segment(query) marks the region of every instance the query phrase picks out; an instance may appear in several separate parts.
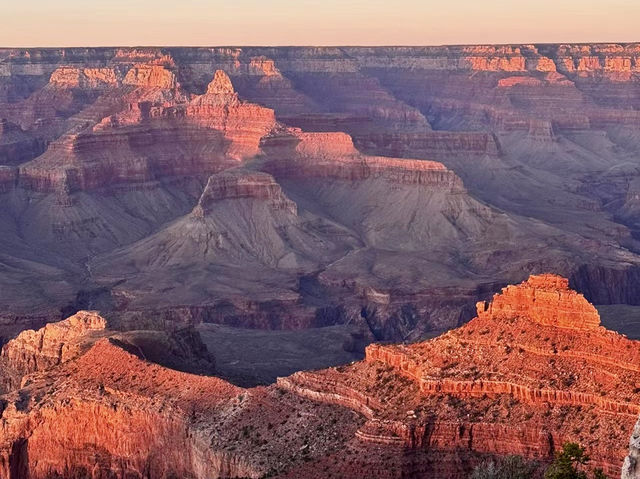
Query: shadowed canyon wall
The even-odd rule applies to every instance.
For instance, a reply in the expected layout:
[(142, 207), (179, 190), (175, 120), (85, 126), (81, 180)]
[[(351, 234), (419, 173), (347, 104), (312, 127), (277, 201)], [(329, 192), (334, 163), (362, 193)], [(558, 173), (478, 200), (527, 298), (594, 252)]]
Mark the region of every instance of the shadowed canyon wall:
[(475, 302), (533, 272), (551, 271), (564, 275), (594, 303), (640, 303), (636, 193), (640, 144), (639, 48), (637, 44), (442, 46), (438, 47), (138, 48), (0, 49), (0, 194), (2, 198), (0, 262), (0, 335), (5, 341), (23, 329), (59, 319), (81, 309), (109, 310), (126, 328), (130, 318), (156, 318), (181, 324), (204, 322), (269, 329), (294, 329), (356, 322), (379, 339), (416, 339), (460, 325), (473, 316)]

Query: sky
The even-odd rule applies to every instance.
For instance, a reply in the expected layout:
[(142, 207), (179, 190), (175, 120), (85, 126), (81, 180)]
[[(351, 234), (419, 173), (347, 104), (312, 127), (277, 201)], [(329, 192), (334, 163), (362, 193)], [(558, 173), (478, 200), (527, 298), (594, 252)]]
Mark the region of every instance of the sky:
[(281, 45), (426, 45), (494, 43), (619, 42), (640, 42), (640, 0), (391, 0), (84, 0), (0, 0), (0, 47), (78, 46)]

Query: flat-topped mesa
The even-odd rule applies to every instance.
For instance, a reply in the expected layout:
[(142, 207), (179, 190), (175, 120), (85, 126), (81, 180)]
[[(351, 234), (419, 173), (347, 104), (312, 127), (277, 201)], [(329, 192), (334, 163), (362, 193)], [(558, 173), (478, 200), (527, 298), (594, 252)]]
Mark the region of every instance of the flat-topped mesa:
[(376, 151), (386, 156), (401, 157), (412, 155), (418, 155), (437, 160), (446, 160), (459, 156), (487, 156), (496, 158), (500, 155), (498, 140), (493, 134), (485, 132), (455, 132), (438, 130), (418, 133), (395, 133), (381, 132), (355, 136), (356, 144), (365, 151)]
[(359, 154), (353, 143), (351, 136), (345, 133), (340, 132), (318, 133), (309, 133), (295, 130), (295, 137), (297, 141), (295, 151), (298, 156), (319, 158), (339, 156), (354, 156)]
[(79, 88), (96, 89), (119, 86), (122, 80), (120, 73), (116, 69), (107, 67), (101, 68), (83, 68), (72, 66), (61, 66), (52, 73), (49, 82), (52, 85), (61, 88)]
[(295, 203), (285, 196), (280, 186), (271, 175), (261, 172), (248, 172), (226, 171), (209, 177), (207, 184), (193, 213), (196, 217), (201, 217), (213, 209), (218, 202), (226, 200), (249, 199), (262, 200), (268, 202), (274, 210), (285, 210), (297, 215), (297, 208)]
[(172, 71), (161, 65), (140, 64), (131, 68), (127, 73), (122, 84), (140, 87), (168, 89), (174, 89), (178, 87), (178, 83), (175, 75)]
[(600, 318), (596, 308), (587, 301), (584, 296), (570, 289), (568, 283), (568, 279), (553, 274), (533, 275), (526, 281), (518, 285), (504, 287), (502, 292), (495, 295), (490, 303), (484, 302), (478, 303), (478, 317), (490, 317), (494, 318), (509, 317), (524, 317), (541, 325), (580, 330), (591, 330), (598, 329), (600, 325)]
[(50, 368), (74, 358), (83, 352), (84, 340), (93, 333), (106, 330), (107, 321), (95, 311), (81, 311), (62, 321), (48, 324), (38, 330), (26, 330), (10, 341), (2, 349), (0, 355), (7, 365), (22, 375)]
[(640, 44), (595, 44), (593, 45), (558, 45), (556, 54), (558, 69), (570, 73), (576, 73), (581, 76), (593, 76), (599, 74), (603, 74), (615, 80), (629, 80), (632, 73), (640, 73)]
[(116, 50), (111, 58), (111, 62), (117, 64), (140, 64), (159, 65), (172, 68), (176, 67), (176, 60), (162, 49), (151, 47), (141, 48), (135, 47), (133, 48), (121, 48)]
[(319, 133), (303, 132), (297, 129), (288, 129), (284, 132), (278, 132), (262, 139), (261, 147), (269, 159), (267, 167), (275, 176), (292, 177), (327, 177), (348, 180), (358, 180), (382, 178), (392, 182), (407, 184), (415, 184), (446, 187), (458, 191), (463, 191), (462, 180), (440, 163), (435, 161), (394, 158), (364, 155), (356, 149), (350, 136), (342, 132)]

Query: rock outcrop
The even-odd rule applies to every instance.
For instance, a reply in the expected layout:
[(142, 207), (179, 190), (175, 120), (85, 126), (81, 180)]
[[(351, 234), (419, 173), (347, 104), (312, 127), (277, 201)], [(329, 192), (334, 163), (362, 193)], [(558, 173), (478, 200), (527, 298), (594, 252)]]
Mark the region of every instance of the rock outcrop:
[(49, 82), (54, 85), (63, 88), (69, 88), (90, 89), (114, 87), (119, 86), (122, 81), (121, 75), (119, 71), (113, 68), (106, 67), (100, 68), (84, 68), (69, 66), (62, 66), (55, 70), (51, 75)]
[(275, 120), (271, 110), (239, 101), (226, 74), (218, 71), (207, 92), (190, 100), (181, 92), (173, 74), (164, 67), (154, 65), (144, 69), (134, 68), (124, 80), (124, 84), (139, 87), (127, 96), (128, 107), (123, 111), (105, 118), (90, 131), (68, 134), (52, 144), (44, 155), (20, 168), (20, 183), (23, 187), (42, 192), (91, 190), (116, 184), (141, 182), (183, 176), (202, 176), (231, 166), (258, 153), (260, 139), (273, 127)]
[(456, 191), (463, 191), (462, 181), (451, 171), (447, 170), (442, 164), (434, 161), (365, 156), (354, 147), (351, 137), (343, 133), (306, 133), (299, 130), (287, 130), (283, 134), (277, 133), (263, 138), (262, 147), (268, 157), (274, 159), (269, 162), (268, 169), (277, 176), (311, 178), (315, 177), (348, 180), (354, 181), (379, 178), (402, 184), (415, 184), (440, 187)]
[(60, 322), (47, 324), (44, 328), (37, 330), (26, 330), (3, 346), (0, 357), (6, 366), (16, 371), (22, 376), (37, 371), (46, 370), (75, 358), (84, 352), (83, 348), (87, 347), (93, 333), (103, 332), (107, 326), (107, 321), (95, 312), (82, 311)]
[(596, 308), (585, 300), (584, 296), (570, 289), (568, 279), (552, 275), (531, 276), (525, 283), (515, 286), (507, 286), (500, 295), (494, 296), (493, 301), (478, 304), (478, 317), (488, 317), (494, 319), (505, 317), (521, 316), (545, 326), (553, 326), (561, 328), (593, 330), (600, 326), (600, 319)]
[[(401, 443), (407, 448), (497, 454), (520, 454), (543, 461), (551, 459), (554, 449), (569, 439), (589, 447), (594, 464), (614, 477), (619, 476), (625, 452), (624, 445), (640, 408), (635, 387), (639, 373), (640, 345), (600, 326), (597, 311), (580, 295), (570, 290), (566, 279), (551, 274), (531, 277), (520, 285), (507, 287), (489, 303), (479, 303), (478, 316), (467, 325), (430, 341), (403, 346), (371, 345), (367, 348), (365, 362), (341, 369), (299, 374), (279, 380), (279, 386), (308, 398), (349, 407), (364, 415), (369, 420), (357, 435), (360, 440), (383, 444)], [(460, 438), (453, 432), (445, 433), (449, 427), (459, 430)], [(634, 460), (630, 458), (624, 468), (630, 471)]]
[(640, 477), (640, 420), (636, 424), (631, 435), (629, 442), (629, 452), (624, 461), (622, 469), (621, 479), (636, 479)]
[[(358, 422), (348, 410), (327, 406), (319, 406), (273, 389), (260, 388), (245, 390), (214, 377), (190, 374), (173, 370), (145, 360), (142, 350), (118, 339), (122, 333), (105, 332), (105, 336), (96, 339), (83, 354), (51, 368), (27, 375), (20, 389), (3, 395), (2, 422), (0, 429), (0, 475), (9, 479), (62, 477), (117, 476), (136, 478), (191, 477), (201, 479), (212, 477), (262, 477), (267, 474), (272, 475), (311, 458), (324, 456), (355, 432)], [(60, 327), (84, 318), (87, 326), (90, 313), (83, 313)], [(318, 417), (302, 416), (312, 409)], [(315, 432), (312, 436), (304, 432), (307, 427)], [(11, 347), (16, 351), (21, 345), (17, 343)]]
[[(639, 411), (637, 385), (640, 380), (640, 343), (600, 327), (597, 314), (582, 296), (568, 289), (565, 278), (547, 274), (533, 277), (496, 295), (491, 305), (480, 304), (479, 315), (468, 324), (431, 340), (407, 345), (370, 345), (365, 360), (336, 368), (292, 374), (271, 386), (243, 389), (214, 377), (179, 372), (149, 361), (144, 352), (145, 341), (102, 329), (103, 323), (94, 313), (82, 312), (66, 321), (25, 337), (51, 338), (42, 342), (51, 346), (55, 331), (62, 330), (94, 340), (63, 361), (46, 361), (46, 369), (29, 367), (20, 387), (0, 396), (3, 406), (0, 433), (0, 472), (7, 478), (94, 474), (156, 479), (173, 475), (188, 477), (339, 477), (396, 479), (407, 475), (464, 478), (481, 461), (515, 453), (547, 464), (564, 441), (576, 441), (587, 447), (594, 467), (603, 467), (608, 477), (635, 477), (637, 430), (632, 434), (631, 453), (622, 467), (627, 441)], [(2, 356), (21, 365), (34, 353), (33, 341), (18, 338), (6, 346)]]
[(143, 64), (134, 67), (129, 70), (123, 80), (123, 84), (141, 87), (165, 89), (175, 89), (178, 85), (175, 74), (170, 70), (164, 66), (160, 65), (153, 65)]
[(229, 171), (210, 177), (195, 209), (195, 215), (203, 216), (212, 211), (216, 203), (225, 200), (250, 199), (265, 200), (276, 210), (285, 210), (293, 215), (297, 215), (297, 205), (284, 195), (280, 186), (271, 176), (260, 172), (247, 173), (234, 171)]

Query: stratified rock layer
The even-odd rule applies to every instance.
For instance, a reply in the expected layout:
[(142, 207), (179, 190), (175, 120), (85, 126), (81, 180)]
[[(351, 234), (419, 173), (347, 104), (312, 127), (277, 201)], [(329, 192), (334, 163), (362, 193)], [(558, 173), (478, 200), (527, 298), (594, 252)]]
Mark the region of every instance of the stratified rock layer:
[[(462, 324), (474, 315), (474, 305), (508, 283), (520, 281), (531, 272), (550, 271), (564, 275), (594, 303), (640, 304), (640, 216), (637, 200), (640, 105), (637, 44), (423, 46), (419, 47), (102, 48), (0, 49), (0, 162), (0, 316), (2, 340), (78, 309), (99, 307), (115, 313), (170, 318), (177, 323), (208, 321), (263, 328), (296, 328), (359, 321), (378, 339), (415, 340)], [(234, 175), (265, 179), (251, 192), (212, 202), (216, 191), (233, 190)], [(245, 219), (233, 226), (233, 215)]]
[(32, 372), (51, 368), (76, 357), (83, 352), (83, 348), (93, 332), (100, 332), (106, 329), (106, 320), (96, 313), (83, 311), (60, 322), (48, 324), (43, 328), (38, 330), (26, 330), (10, 341), (3, 347), (0, 357), (8, 367), (16, 371), (23, 376)]
[(585, 300), (584, 296), (570, 289), (568, 279), (553, 275), (531, 276), (525, 283), (517, 286), (509, 286), (503, 290), (501, 294), (494, 297), (492, 301), (478, 304), (478, 317), (494, 318), (521, 316), (543, 325), (572, 329), (597, 329), (600, 324), (600, 318), (596, 308)]
[[(244, 390), (215, 377), (190, 374), (169, 369), (145, 360), (141, 349), (120, 339), (121, 333), (105, 331), (102, 338), (91, 338), (91, 331), (86, 328), (96, 316), (92, 313), (80, 313), (72, 318), (50, 327), (71, 332), (91, 342), (90, 347), (81, 355), (50, 368), (26, 375), (21, 388), (3, 395), (2, 422), (0, 426), (0, 475), (9, 479), (63, 477), (112, 477), (144, 478), (189, 477), (201, 479), (216, 477), (262, 477), (314, 456), (330, 453), (354, 431), (358, 422), (349, 411), (330, 406), (319, 406), (273, 389), (260, 388)], [(17, 342), (9, 348), (16, 353), (23, 343), (29, 354), (30, 344)], [(318, 417), (302, 416), (307, 410), (313, 410)], [(52, 330), (33, 333), (49, 337)], [(306, 429), (315, 431), (308, 436)]]
[[(155, 479), (173, 475), (203, 479), (208, 477), (365, 478), (437, 477), (466, 478), (476, 463), (514, 453), (547, 464), (565, 440), (584, 444), (592, 459), (591, 467), (603, 467), (608, 477), (635, 475), (637, 430), (631, 440), (632, 451), (622, 467), (629, 438), (639, 411), (637, 386), (640, 382), (640, 343), (600, 327), (587, 300), (567, 287), (566, 278), (540, 274), (517, 286), (507, 287), (467, 325), (431, 340), (407, 345), (370, 345), (365, 360), (346, 366), (310, 372), (300, 372), (278, 380), (275, 386), (241, 389), (217, 378), (175, 371), (146, 360), (140, 343), (105, 329), (95, 313), (83, 312), (46, 330), (30, 333), (4, 348), (3, 358), (22, 366), (35, 353), (30, 337), (50, 338), (44, 343), (66, 345), (54, 331), (66, 331), (71, 343), (84, 342), (88, 347), (64, 361), (47, 361), (47, 367), (25, 375), (20, 384), (1, 396), (3, 407), (0, 429), (0, 472), (9, 479), (91, 474)], [(103, 332), (96, 338), (94, 325)]]
[(405, 346), (372, 345), (367, 348), (365, 362), (347, 368), (300, 374), (278, 380), (280, 386), (306, 397), (352, 408), (369, 419), (357, 435), (362, 441), (382, 444), (402, 444), (406, 447), (464, 455), (473, 453), (518, 454), (544, 461), (551, 460), (554, 450), (567, 440), (581, 443), (589, 449), (595, 467), (603, 467), (611, 477), (619, 476), (629, 435), (640, 408), (636, 386), (640, 378), (640, 344), (600, 327), (598, 313), (582, 296), (568, 289), (566, 278), (550, 275), (533, 276), (520, 285), (507, 287), (488, 304), (479, 303), (479, 315), (467, 325), (429, 341)]

